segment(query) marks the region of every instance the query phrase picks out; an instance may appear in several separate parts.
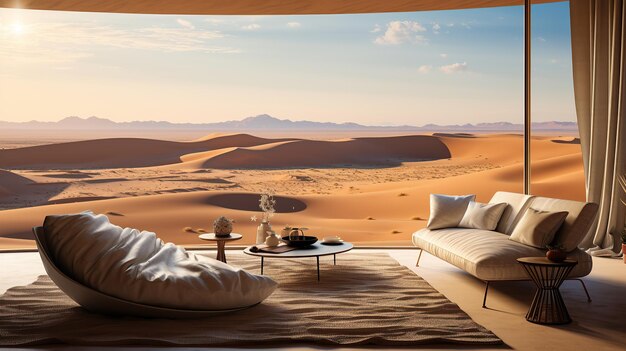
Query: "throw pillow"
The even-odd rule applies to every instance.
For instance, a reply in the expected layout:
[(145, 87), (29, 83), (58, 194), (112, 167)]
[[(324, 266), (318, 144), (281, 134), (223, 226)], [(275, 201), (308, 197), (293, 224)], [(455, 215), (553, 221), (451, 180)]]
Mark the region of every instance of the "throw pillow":
[(459, 224), (459, 227), (468, 228), (488, 230), (492, 231), (495, 230), (505, 209), (508, 204), (506, 203), (487, 204), (471, 201), (468, 206), (466, 211), (462, 219)]
[(430, 194), (430, 216), (426, 227), (431, 230), (444, 228), (457, 227), (466, 211), (469, 203), (475, 199), (475, 195), (453, 196), (437, 194)]
[(523, 244), (543, 249), (554, 240), (555, 235), (569, 213), (564, 211), (559, 212), (541, 211), (532, 208), (528, 208), (514, 229), (509, 239), (519, 242)]
[(148, 305), (170, 308), (194, 310), (217, 310), (247, 307), (261, 302), (275, 290), (277, 283), (268, 277), (255, 275), (208, 257), (197, 255), (171, 243), (165, 243), (157, 237), (155, 233), (113, 225), (105, 215), (97, 215), (89, 212), (79, 214), (47, 216), (44, 222), (44, 230), (53, 259), (59, 268), (75, 280), (97, 291), (125, 300)]

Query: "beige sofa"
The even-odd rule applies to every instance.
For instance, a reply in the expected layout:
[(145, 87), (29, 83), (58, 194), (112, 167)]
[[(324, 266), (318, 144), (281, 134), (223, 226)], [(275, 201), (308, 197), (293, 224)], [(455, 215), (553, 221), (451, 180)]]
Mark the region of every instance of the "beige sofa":
[[(589, 297), (583, 281), (579, 279), (589, 274), (592, 268), (592, 258), (577, 247), (594, 222), (598, 209), (598, 204), (555, 199), (505, 192), (497, 192), (489, 202), (494, 203), (508, 203), (495, 231), (461, 228), (450, 228), (433, 230), (423, 229), (414, 233), (412, 239), (415, 246), (461, 269), (486, 282), (486, 288), (482, 306), (486, 308), (486, 299), (490, 281), (528, 280), (529, 278), (522, 266), (516, 261), (517, 258), (533, 256), (544, 256), (547, 251), (509, 240), (509, 236), (528, 207), (548, 211), (567, 211), (568, 213), (564, 223), (557, 233), (554, 243), (559, 243), (569, 252), (568, 257), (579, 261), (567, 279), (579, 280)], [(420, 251), (416, 265), (418, 266), (422, 251)]]

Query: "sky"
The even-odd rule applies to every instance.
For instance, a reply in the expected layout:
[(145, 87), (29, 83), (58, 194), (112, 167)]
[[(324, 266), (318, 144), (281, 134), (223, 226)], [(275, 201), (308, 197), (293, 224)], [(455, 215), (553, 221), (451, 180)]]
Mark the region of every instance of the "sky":
[[(518, 6), (467, 10), (372, 14), (287, 16), (189, 16), (82, 13), (0, 9), (0, 121), (55, 121), (68, 116), (96, 116), (116, 121), (155, 120), (202, 123), (238, 119), (260, 114), (268, 114), (280, 118), (329, 122), (355, 122), (368, 125), (392, 125), (455, 124), (505, 121), (519, 123), (523, 122), (523, 7)], [(575, 121), (573, 96), (568, 2), (533, 5), (533, 121)]]

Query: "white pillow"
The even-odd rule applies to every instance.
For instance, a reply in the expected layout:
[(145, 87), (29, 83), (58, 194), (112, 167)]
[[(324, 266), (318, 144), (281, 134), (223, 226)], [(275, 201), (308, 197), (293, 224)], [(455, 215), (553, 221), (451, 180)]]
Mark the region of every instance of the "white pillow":
[(488, 230), (492, 231), (496, 228), (501, 217), (508, 204), (506, 203), (487, 204), (471, 201), (470, 202), (462, 219), (459, 224), (459, 227), (468, 228)]
[(557, 232), (565, 220), (568, 214), (566, 211), (554, 212), (537, 210), (532, 208), (528, 208), (514, 229), (509, 239), (527, 245), (542, 249), (552, 242)]
[(219, 310), (251, 306), (265, 300), (275, 289), (278, 284), (268, 277), (254, 275), (211, 258), (193, 254), (171, 243), (166, 244), (156, 237), (155, 233), (128, 228), (123, 229), (110, 223), (106, 215), (96, 215), (90, 212), (85, 212), (80, 214), (47, 216), (44, 222), (45, 235), (55, 262), (61, 270), (82, 284), (106, 294), (130, 301), (155, 306), (182, 309), (205, 310)]
[(470, 201), (474, 201), (476, 195), (452, 196), (437, 194), (430, 194), (430, 216), (427, 225), (427, 229), (438, 229), (454, 227), (458, 226), (465, 212)]

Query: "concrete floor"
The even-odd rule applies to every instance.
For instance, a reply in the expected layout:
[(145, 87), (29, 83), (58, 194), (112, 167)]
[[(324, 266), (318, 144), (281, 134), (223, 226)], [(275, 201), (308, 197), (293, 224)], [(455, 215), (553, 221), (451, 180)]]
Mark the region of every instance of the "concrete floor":
[[(481, 308), (484, 287), (484, 283), (454, 267), (426, 253), (422, 257), (419, 267), (414, 267), (417, 250), (354, 250), (358, 251), (382, 251), (387, 252), (402, 264), (410, 268), (451, 300), (456, 303), (478, 323), (491, 330), (509, 346), (500, 346), (495, 349), (536, 350), (594, 350), (626, 350), (626, 266), (621, 259), (594, 258), (594, 268), (592, 274), (584, 279), (594, 302), (588, 303), (580, 284), (574, 280), (565, 282), (561, 290), (574, 323), (563, 326), (543, 326), (527, 322), (524, 317), (535, 289), (531, 282), (504, 282), (494, 284), (490, 291), (486, 309)], [(0, 257), (0, 295), (9, 287), (28, 284), (44, 271), (37, 253), (2, 253)], [(301, 345), (291, 347), (267, 348), (263, 350), (360, 350), (369, 348), (330, 348)], [(461, 349), (482, 350), (486, 348), (470, 348), (454, 346), (426, 347), (422, 349), (443, 350), (456, 350)], [(60, 349), (119, 350), (125, 348), (107, 348), (63, 347), (53, 346), (55, 350)], [(237, 251), (228, 250), (227, 255), (241, 254)], [(200, 348), (174, 348), (178, 350), (197, 350)], [(153, 349), (132, 347), (134, 351)], [(219, 348), (223, 350), (237, 350), (232, 348)]]

